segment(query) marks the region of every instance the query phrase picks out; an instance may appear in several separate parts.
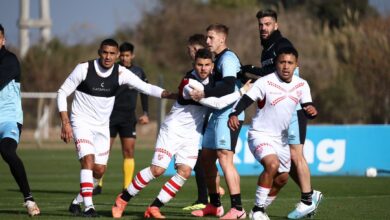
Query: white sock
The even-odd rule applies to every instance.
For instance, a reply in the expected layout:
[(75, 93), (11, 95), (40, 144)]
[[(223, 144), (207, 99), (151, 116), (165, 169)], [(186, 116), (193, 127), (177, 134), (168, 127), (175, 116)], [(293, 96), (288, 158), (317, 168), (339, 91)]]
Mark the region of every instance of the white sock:
[(169, 202), (172, 198), (176, 196), (177, 192), (179, 191), (186, 181), (188, 179), (186, 179), (178, 174), (177, 172), (169, 181), (165, 183), (157, 197), (161, 202), (165, 204), (165, 203)]
[(82, 195), (84, 202), (85, 210), (89, 209), (89, 208), (93, 207), (92, 192), (93, 194), (93, 174), (92, 170), (84, 169), (82, 169), (80, 173), (80, 194)]
[(140, 191), (148, 185), (151, 180), (155, 179), (150, 169), (150, 167), (147, 167), (139, 172), (133, 179), (131, 183), (128, 187), (127, 190), (131, 196), (134, 196)]
[(261, 187), (263, 186), (258, 186), (256, 192), (255, 205), (259, 207), (265, 207), (266, 201), (269, 193), (271, 189), (272, 188)]
[(83, 202), (84, 201), (82, 196), (81, 193), (78, 193), (78, 194), (74, 200), (73, 199), (72, 204), (79, 204)]
[(271, 205), (273, 201), (278, 197), (276, 196), (268, 196), (265, 202), (265, 204), (264, 208), (266, 208)]

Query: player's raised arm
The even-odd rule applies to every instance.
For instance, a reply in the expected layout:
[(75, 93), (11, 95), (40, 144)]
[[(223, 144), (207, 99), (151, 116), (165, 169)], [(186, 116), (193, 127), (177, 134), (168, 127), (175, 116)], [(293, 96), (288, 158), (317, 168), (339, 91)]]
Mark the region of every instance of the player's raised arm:
[(136, 76), (130, 71), (124, 68), (121, 68), (120, 71), (119, 80), (119, 84), (121, 85), (126, 84), (131, 88), (133, 88), (145, 94), (159, 98), (165, 98), (174, 99), (174, 94), (166, 90), (165, 90), (158, 86), (147, 83), (142, 80), (138, 77)]

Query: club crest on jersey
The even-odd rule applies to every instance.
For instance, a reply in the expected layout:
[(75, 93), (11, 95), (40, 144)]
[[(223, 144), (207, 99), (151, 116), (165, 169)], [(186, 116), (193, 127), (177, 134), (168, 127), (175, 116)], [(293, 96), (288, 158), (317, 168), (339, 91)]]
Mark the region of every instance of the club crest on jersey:
[(158, 154), (158, 160), (162, 160), (164, 157), (164, 155), (162, 154)]

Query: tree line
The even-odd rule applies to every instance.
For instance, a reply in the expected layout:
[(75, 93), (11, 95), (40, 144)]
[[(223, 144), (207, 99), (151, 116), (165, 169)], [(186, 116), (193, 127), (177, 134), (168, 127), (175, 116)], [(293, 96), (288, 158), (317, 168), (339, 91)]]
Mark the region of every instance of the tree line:
[[(54, 39), (45, 47), (38, 45), (33, 46), (21, 62), (23, 71), (22, 84), (22, 91), (47, 92), (55, 92), (77, 63), (98, 57), (96, 51), (100, 41), (104, 38), (112, 37), (119, 42), (130, 41), (136, 46), (136, 64), (144, 68), (151, 83), (157, 83), (162, 78), (164, 83), (163, 87), (175, 92), (181, 78), (187, 70), (191, 69), (191, 62), (186, 53), (187, 38), (194, 33), (204, 33), (207, 26), (212, 23), (223, 23), (230, 28), (228, 43), (229, 48), (236, 52), (242, 64), (260, 65), (260, 56), (261, 50), (256, 13), (259, 9), (274, 8), (279, 14), (278, 23), (282, 34), (291, 40), (300, 53), (299, 64), (301, 74), (310, 84), (314, 101), (319, 111), (319, 116), (313, 123), (330, 124), (388, 124), (390, 120), (390, 64), (387, 60), (390, 54), (390, 17), (381, 16), (369, 6), (367, 0), (353, 0), (349, 1), (333, 0), (287, 0), (283, 1), (253, 0), (191, 0), (185, 1), (161, 0), (160, 5), (157, 9), (145, 15), (140, 23), (135, 27), (122, 27), (112, 36), (104, 36), (89, 44), (82, 44), (70, 46), (65, 44), (59, 39)], [(156, 118), (157, 100), (150, 98), (152, 118)], [(254, 111), (252, 108), (246, 118), (250, 118)]]

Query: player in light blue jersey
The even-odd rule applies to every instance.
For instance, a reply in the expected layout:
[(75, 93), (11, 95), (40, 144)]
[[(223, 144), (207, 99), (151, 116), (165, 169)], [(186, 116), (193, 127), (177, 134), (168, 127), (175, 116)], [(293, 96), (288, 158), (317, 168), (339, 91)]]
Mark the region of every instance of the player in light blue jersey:
[[(220, 110), (214, 110), (211, 114), (204, 134), (202, 146), (203, 146), (201, 159), (205, 171), (209, 194), (210, 202), (204, 209), (193, 211), (192, 214), (199, 217), (209, 215), (218, 216), (222, 216), (221, 219), (240, 219), (246, 217), (246, 213), (242, 206), (240, 190), (240, 177), (233, 163), (233, 158), (240, 129), (234, 131), (227, 127), (228, 116), (232, 110), (233, 104)], [(240, 63), (238, 57), (227, 47), (226, 42), (228, 34), (228, 27), (222, 24), (212, 24), (207, 29), (207, 44), (209, 48), (215, 55), (215, 66), (213, 76), (216, 86), (210, 89), (205, 89), (204, 92), (193, 92), (191, 97), (195, 100), (205, 97), (219, 97), (233, 92), (238, 89), (240, 83), (237, 79), (237, 74), (240, 70)], [(224, 215), (224, 210), (220, 198), (220, 193), (218, 188), (220, 179), (217, 173), (217, 168), (215, 164), (217, 159), (221, 165), (230, 194), (231, 204), (231, 209)], [(240, 124), (240, 128), (244, 119), (244, 115), (239, 115)]]
[(0, 113), (0, 152), (3, 159), (9, 166), (10, 170), (24, 197), (24, 205), (27, 209), (29, 215), (34, 216), (40, 214), (40, 211), (31, 193), (25, 169), (22, 161), (16, 153), (17, 146), (19, 142), (23, 120), (23, 115), (21, 103), (20, 84), (20, 67), (19, 62), (16, 56), (5, 48), (5, 38), (3, 26), (0, 23)]

